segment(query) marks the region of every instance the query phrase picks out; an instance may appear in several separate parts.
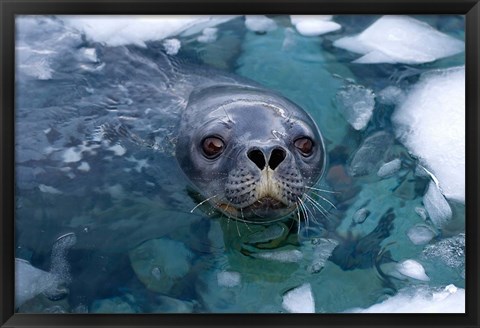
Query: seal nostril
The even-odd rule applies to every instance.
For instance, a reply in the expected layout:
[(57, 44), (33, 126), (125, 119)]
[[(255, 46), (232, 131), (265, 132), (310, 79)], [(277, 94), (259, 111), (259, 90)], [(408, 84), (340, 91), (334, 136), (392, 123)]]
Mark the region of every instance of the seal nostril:
[(272, 151), (268, 164), (271, 169), (274, 170), (284, 160), (286, 156), (286, 154), (285, 150), (278, 148), (277, 148)]
[(261, 151), (257, 149), (254, 149), (250, 151), (249, 150), (248, 155), (247, 155), (250, 160), (255, 163), (260, 170), (263, 170), (266, 164), (264, 155)]

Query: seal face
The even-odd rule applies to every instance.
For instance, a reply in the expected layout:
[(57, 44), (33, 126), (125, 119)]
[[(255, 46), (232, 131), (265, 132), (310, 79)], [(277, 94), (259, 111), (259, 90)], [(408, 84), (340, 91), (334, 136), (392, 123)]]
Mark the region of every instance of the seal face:
[(298, 208), (307, 189), (318, 181), (324, 171), (326, 158), (323, 140), (318, 128), (309, 115), (298, 106), (285, 98), (271, 91), (243, 85), (217, 85), (194, 91), (191, 95), (181, 121), (176, 149), (176, 157), (183, 171), (198, 190), (213, 206), (231, 218), (253, 223), (264, 223), (276, 221), (286, 217)]

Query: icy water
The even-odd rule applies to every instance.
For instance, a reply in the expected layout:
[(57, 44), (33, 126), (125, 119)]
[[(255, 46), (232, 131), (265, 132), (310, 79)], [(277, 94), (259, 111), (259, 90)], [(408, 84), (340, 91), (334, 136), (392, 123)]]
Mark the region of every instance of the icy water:
[[(259, 313), (313, 312), (322, 313), (355, 312), (463, 312), (465, 279), (464, 114), (464, 17), (443, 15), (407, 17), (343, 16), (313, 18), (281, 16), (272, 17), (172, 18), (154, 18), (22, 17), (17, 20), (16, 67), (16, 306), (19, 313)], [(310, 195), (319, 205), (308, 201), (300, 223), (293, 219), (264, 226), (232, 221), (214, 212), (192, 188), (175, 161), (176, 130), (188, 91), (170, 83), (173, 77), (195, 82), (194, 72), (214, 75), (218, 69), (246, 77), (278, 92), (304, 108), (313, 117), (323, 134), (329, 159), (326, 173)]]

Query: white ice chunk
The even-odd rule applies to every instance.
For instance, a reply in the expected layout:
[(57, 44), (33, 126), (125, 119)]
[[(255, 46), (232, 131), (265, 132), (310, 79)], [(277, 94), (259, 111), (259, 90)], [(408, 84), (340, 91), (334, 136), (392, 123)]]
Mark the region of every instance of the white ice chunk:
[(370, 213), (370, 211), (366, 208), (361, 208), (354, 213), (352, 220), (354, 223), (359, 224), (363, 223), (366, 219)]
[(302, 260), (303, 256), (302, 252), (298, 250), (286, 250), (282, 251), (266, 252), (261, 252), (254, 255), (256, 257), (269, 260), (282, 262), (289, 263), (294, 263), (298, 262)]
[(163, 41), (163, 45), (167, 54), (170, 55), (176, 55), (179, 51), (181, 47), (181, 43), (180, 40), (176, 39), (168, 39)]
[(210, 27), (209, 28), (205, 28), (202, 32), (202, 35), (198, 36), (197, 39), (199, 42), (206, 43), (210, 43), (216, 41), (217, 38), (218, 28)]
[(405, 94), (403, 90), (398, 87), (394, 86), (388, 86), (380, 91), (378, 94), (377, 99), (378, 99), (380, 103), (388, 105), (395, 105), (399, 103), (405, 99)]
[(417, 245), (421, 245), (426, 244), (432, 240), (437, 234), (434, 230), (434, 229), (426, 225), (422, 224), (418, 224), (408, 230), (407, 233), (408, 238), (410, 239), (413, 244)]
[(407, 95), (406, 99), (395, 110), (392, 117), (396, 135), (400, 140), (414, 155), (420, 159), (420, 163), (430, 170), (438, 180), (440, 189), (447, 198), (462, 202), (465, 202), (465, 67), (458, 67), (449, 69), (432, 71), (423, 75), (420, 80)]
[(453, 237), (447, 238), (430, 245), (426, 246), (423, 252), (422, 256), (427, 260), (437, 262), (442, 262), (446, 265), (452, 268), (460, 268), (465, 267), (465, 233), (461, 233), (458, 235)]
[(290, 15), (291, 22), (300, 34), (304, 36), (316, 36), (328, 33), (340, 29), (341, 25), (329, 20), (333, 19), (331, 15)]
[(438, 31), (426, 23), (407, 16), (386, 15), (381, 17), (359, 35), (343, 37), (334, 42), (334, 46), (345, 49), (349, 51), (365, 55), (354, 62), (359, 63), (366, 64), (381, 63), (400, 63), (417, 64), (435, 61), (435, 60), (457, 54), (465, 50), (464, 42), (456, 39)]
[(377, 173), (378, 176), (383, 178), (386, 177), (390, 176), (396, 173), (401, 167), (401, 160), (399, 159), (395, 159), (381, 166)]
[(397, 264), (396, 268), (398, 272), (405, 276), (415, 279), (423, 281), (429, 281), (430, 279), (426, 274), (424, 269), (422, 265), (416, 261), (414, 260), (409, 259)]
[(424, 287), (411, 288), (411, 287), (400, 290), (399, 293), (382, 302), (365, 309), (354, 309), (347, 312), (362, 313), (465, 313), (465, 290), (452, 285), (448, 285), (443, 290), (432, 289), (428, 289)]
[(126, 149), (122, 146), (119, 144), (117, 144), (113, 146), (108, 148), (109, 150), (113, 151), (116, 156), (122, 156), (126, 153)]
[(56, 194), (62, 194), (62, 192), (56, 188), (54, 188), (54, 187), (42, 184), (40, 184), (39, 187), (40, 191), (45, 193)]
[(76, 148), (72, 147), (70, 148), (68, 148), (63, 154), (63, 159), (65, 163), (69, 163), (76, 162), (80, 161), (82, 158), (81, 151), (78, 151)]
[(332, 253), (337, 246), (339, 242), (333, 239), (320, 238), (315, 244), (313, 256), (312, 263), (310, 270), (313, 273), (317, 273), (321, 271), (325, 265), (327, 260), (329, 259)]
[(372, 115), (375, 105), (375, 95), (373, 91), (360, 85), (356, 85), (350, 84), (338, 91), (336, 95), (337, 108), (344, 117), (351, 125), (356, 130), (361, 130), (366, 127)]
[(283, 295), (282, 307), (286, 310), (291, 313), (315, 313), (315, 304), (312, 292), (311, 285), (308, 283), (306, 283), (290, 291)]
[(92, 62), (97, 62), (98, 60), (96, 50), (95, 48), (83, 48), (79, 50), (79, 51), (82, 57), (86, 60)]
[(452, 217), (452, 211), (448, 203), (434, 182), (431, 181), (427, 191), (423, 198), (423, 202), (431, 220), (435, 227), (440, 228), (444, 226)]
[(77, 168), (78, 170), (86, 172), (90, 171), (90, 164), (89, 166), (88, 162), (81, 162), (81, 163)]
[(271, 19), (263, 15), (249, 15), (245, 16), (245, 26), (250, 30), (254, 32), (266, 32), (275, 30), (277, 27), (277, 25), (274, 20)]
[(241, 278), (240, 273), (236, 272), (224, 271), (217, 273), (217, 279), (219, 286), (224, 287), (234, 287), (240, 285), (241, 281)]
[(103, 15), (93, 16), (84, 15), (80, 16), (73, 16), (63, 15), (58, 17), (70, 26), (75, 28), (85, 34), (88, 40), (103, 43), (109, 46), (119, 46), (129, 44), (135, 44), (141, 46), (145, 46), (145, 42), (161, 40), (178, 35), (188, 35), (199, 33), (207, 27), (212, 27), (223, 23), (236, 17), (237, 16), (220, 16), (170, 15), (154, 16), (156, 15), (134, 16), (101, 16)]
[(60, 280), (57, 276), (53, 274), (34, 267), (28, 262), (24, 260), (15, 258), (15, 307), (18, 307), (28, 300), (43, 292), (54, 289), (60, 282)]

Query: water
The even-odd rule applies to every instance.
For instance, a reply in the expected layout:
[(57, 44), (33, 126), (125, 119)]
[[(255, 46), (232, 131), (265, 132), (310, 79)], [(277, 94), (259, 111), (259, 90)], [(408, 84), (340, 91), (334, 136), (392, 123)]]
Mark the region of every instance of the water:
[[(450, 183), (444, 172), (436, 171), (435, 161), (446, 152), (455, 153), (450, 172), (463, 169), (462, 154), (448, 147), (422, 155), (427, 147), (432, 115), (404, 120), (400, 108), (417, 105), (415, 95), (429, 103), (430, 91), (435, 89), (437, 76), (451, 73), (424, 73), (464, 65), (463, 53), (444, 58), (438, 53), (423, 53), (424, 63), (411, 63), (410, 50), (398, 53), (393, 64), (387, 50), (372, 43), (359, 54), (335, 46), (336, 41), (362, 32), (380, 17), (370, 16), (324, 16), (321, 24), (304, 23), (298, 32), (286, 15), (269, 19), (234, 17), (222, 17), (223, 23), (198, 18), (178, 19), (162, 27), (158, 19), (138, 21), (119, 30), (113, 18), (102, 30), (66, 17), (25, 17), (17, 22), (16, 137), (16, 256), (21, 262), (21, 276), (32, 272), (62, 283), (17, 292), (17, 312), (128, 313), (228, 312), (251, 313), (309, 312), (332, 313), (380, 309), (389, 312), (411, 300), (428, 311), (463, 311), (465, 276), (464, 184)], [(283, 94), (310, 112), (324, 135), (329, 161), (327, 172), (309, 196), (319, 201), (322, 207), (307, 204), (308, 223), (289, 220), (264, 226), (227, 220), (211, 210), (189, 186), (174, 157), (175, 132), (188, 89), (169, 90), (168, 78), (177, 74), (189, 75), (197, 65), (214, 67), (247, 77)], [(464, 37), (463, 16), (417, 16), (413, 18), (429, 24), (425, 37), (434, 29), (432, 42), (453, 45), (452, 54)], [(444, 148), (452, 141), (461, 143), (463, 130), (443, 128)], [(180, 63), (162, 70), (163, 50), (171, 53)], [(365, 55), (388, 63), (360, 64), (351, 62)], [(426, 132), (414, 140), (406, 139), (404, 130)], [(411, 23), (408, 30), (426, 26), (408, 19), (394, 24)], [(441, 101), (442, 115), (447, 117), (453, 107)], [(420, 123), (406, 128), (399, 123), (404, 121)], [(23, 276), (16, 281), (26, 283), (33, 277)], [(420, 45), (402, 40), (421, 52)], [(454, 120), (461, 122), (458, 112), (452, 112)], [(464, 86), (448, 86), (452, 92)], [(330, 29), (334, 32), (313, 37)], [(420, 310), (406, 307), (406, 312)]]

